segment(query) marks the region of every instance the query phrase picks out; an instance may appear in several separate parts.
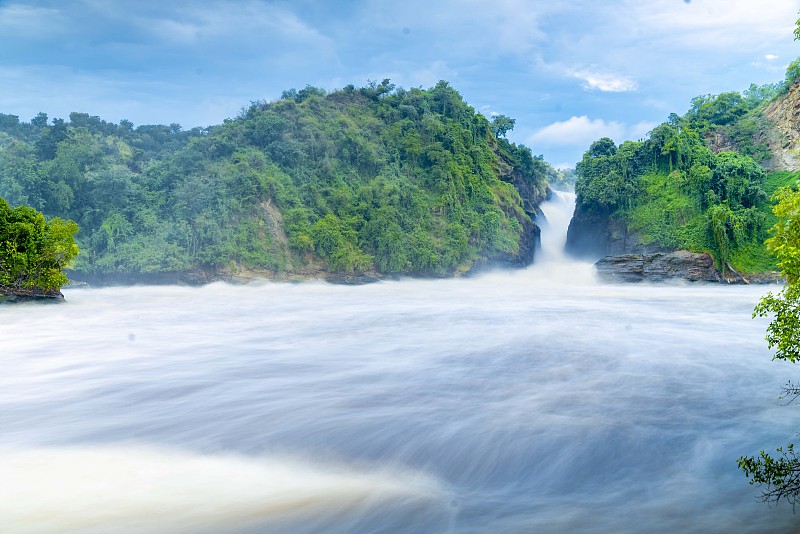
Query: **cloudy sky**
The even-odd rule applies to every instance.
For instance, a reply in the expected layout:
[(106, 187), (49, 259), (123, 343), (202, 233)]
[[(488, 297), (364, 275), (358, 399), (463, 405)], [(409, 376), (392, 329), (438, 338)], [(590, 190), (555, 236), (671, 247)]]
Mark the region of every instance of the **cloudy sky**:
[(641, 138), (672, 111), (683, 115), (695, 95), (745, 89), (750, 85), (780, 81), (789, 62), (800, 55), (800, 42), (792, 41), (800, 0), (285, 0), (0, 0), (0, 112), (14, 114), (27, 121), (40, 111), (65, 119), (71, 111), (85, 112), (115, 122), (125, 118), (137, 124), (179, 123), (186, 128), (220, 123), (254, 100), (275, 100), (284, 89), (313, 85), (329, 90), (389, 78), (400, 87), (430, 87), (442, 78), (450, 82), (474, 108), (487, 116), (500, 112), (517, 119), (510, 139), (525, 144), (556, 166), (574, 165), (592, 141), (604, 135), (618, 141)]

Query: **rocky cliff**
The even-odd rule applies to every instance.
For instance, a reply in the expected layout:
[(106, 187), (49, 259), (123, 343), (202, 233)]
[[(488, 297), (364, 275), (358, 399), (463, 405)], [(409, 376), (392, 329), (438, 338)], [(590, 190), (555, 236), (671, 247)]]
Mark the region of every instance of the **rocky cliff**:
[(772, 157), (763, 163), (765, 167), (774, 170), (786, 170), (793, 171), (800, 170), (800, 83), (796, 83), (790, 87), (787, 93), (769, 103), (762, 112), (769, 120), (774, 128), (763, 130), (757, 133), (769, 147)]
[[(768, 179), (764, 171), (800, 171), (800, 82), (771, 86), (760, 97), (735, 92), (698, 97), (684, 117), (672, 115), (668, 121), (653, 129), (646, 140), (616, 145), (607, 137), (592, 144), (577, 167), (577, 207), (569, 228), (566, 249), (572, 255), (589, 259), (617, 256), (598, 265), (608, 273), (617, 270), (618, 278), (645, 277), (671, 277), (672, 267), (665, 267), (662, 261), (676, 262), (677, 258), (664, 258), (663, 254), (682, 250), (709, 251), (729, 279), (737, 278), (737, 271), (765, 273), (775, 268), (763, 243), (767, 236), (772, 206), (768, 200), (777, 188), (793, 184), (796, 178), (788, 172), (772, 174)], [(694, 269), (706, 269), (697, 256), (684, 256), (679, 261), (692, 263)], [(673, 270), (680, 278), (696, 279), (681, 266)], [(700, 278), (709, 279), (721, 276), (717, 272)]]
[(643, 243), (640, 235), (630, 231), (625, 223), (607, 214), (599, 214), (586, 211), (582, 206), (578, 205), (569, 225), (565, 250), (572, 256), (585, 259), (596, 259), (610, 255), (654, 253), (663, 251), (656, 245)]

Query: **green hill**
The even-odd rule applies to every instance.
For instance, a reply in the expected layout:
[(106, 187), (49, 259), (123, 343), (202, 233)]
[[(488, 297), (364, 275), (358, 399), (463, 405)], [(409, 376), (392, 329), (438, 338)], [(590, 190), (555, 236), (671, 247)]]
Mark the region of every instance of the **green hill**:
[(252, 275), (280, 278), (318, 276), (455, 275), (492, 261), (521, 265), (531, 263), (539, 230), (532, 220), (555, 171), (527, 148), (504, 139), (514, 121), (501, 115), (492, 121), (477, 113), (444, 81), (429, 89), (397, 89), (386, 80), (360, 88), (349, 86), (329, 94), (315, 87), (286, 91), (277, 102), (255, 102), (221, 125), (184, 131), (178, 124), (134, 127), (130, 122), (110, 123), (84, 113), (71, 113), (68, 121), (48, 118), (43, 112), (26, 124), (13, 115), (0, 115), (0, 195), (12, 205), (28, 205), (48, 215), (76, 221), (81, 228), (77, 238), (81, 251), (72, 275), (77, 279), (114, 280), (179, 276), (200, 280)]
[(593, 143), (577, 167), (576, 193), (577, 199), (576, 213), (570, 226), (567, 247), (573, 254), (594, 257), (619, 254), (685, 250), (710, 253), (721, 272), (761, 273), (776, 270), (775, 261), (763, 244), (776, 220), (771, 211), (771, 196), (778, 188), (795, 184), (800, 175), (796, 136), (800, 126), (793, 110), (800, 101), (799, 68), (796, 61), (789, 69), (785, 81), (774, 85), (752, 86), (743, 93), (732, 92), (696, 97), (683, 117), (671, 114), (668, 120), (652, 130), (646, 139), (617, 146), (607, 137)]

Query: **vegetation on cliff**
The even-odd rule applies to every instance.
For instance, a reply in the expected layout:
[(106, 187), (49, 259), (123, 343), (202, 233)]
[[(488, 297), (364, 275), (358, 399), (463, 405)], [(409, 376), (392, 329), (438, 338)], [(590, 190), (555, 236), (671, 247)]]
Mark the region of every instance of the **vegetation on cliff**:
[(775, 260), (764, 247), (767, 231), (777, 220), (771, 212), (770, 196), (780, 187), (794, 183), (798, 177), (795, 173), (784, 171), (767, 174), (759, 163), (768, 161), (771, 156), (770, 148), (759, 133), (768, 130), (768, 120), (762, 111), (771, 102), (788, 92), (800, 73), (794, 62), (783, 83), (763, 86), (752, 86), (742, 94), (733, 92), (694, 98), (690, 110), (684, 116), (670, 115), (669, 120), (653, 129), (646, 140), (634, 142), (628, 141), (617, 147), (611, 139), (604, 138), (593, 143), (577, 167), (577, 217), (587, 218), (615, 231), (637, 236), (634, 242), (642, 246), (663, 250), (683, 249), (710, 253), (721, 271), (761, 272), (776, 269)]
[[(754, 310), (754, 317), (770, 317), (771, 321), (767, 329), (767, 340), (770, 348), (777, 349), (773, 358), (796, 363), (800, 360), (800, 191), (796, 182), (794, 188), (786, 187), (779, 189), (773, 197), (777, 202), (773, 211), (778, 220), (771, 230), (772, 236), (765, 244), (776, 257), (780, 270), (786, 281), (786, 285), (778, 294), (766, 293)], [(794, 444), (789, 444), (784, 448), (778, 448), (774, 457), (762, 450), (758, 456), (743, 456), (739, 458), (738, 464), (752, 484), (764, 486), (761, 498), (766, 502), (786, 500), (792, 504), (793, 510), (800, 497), (800, 460), (794, 450)], [(789, 382), (782, 393), (792, 401), (800, 395), (800, 387)], [(795, 68), (794, 78), (800, 77), (800, 61), (796, 60), (789, 69)], [(800, 40), (800, 17), (795, 24), (795, 40)]]
[(396, 88), (386, 80), (360, 88), (349, 86), (329, 94), (315, 87), (286, 91), (277, 102), (253, 102), (236, 117), (211, 128), (183, 131), (179, 125), (134, 127), (130, 122), (110, 123), (84, 113), (71, 113), (68, 122), (41, 113), (27, 124), (10, 115), (0, 115), (0, 194), (15, 204), (29, 204), (48, 215), (75, 219), (82, 229), (78, 240), (83, 252), (74, 269), (87, 274), (175, 272), (199, 267), (215, 269), (243, 268), (282, 273), (306, 273), (320, 270), (338, 273), (454, 274), (487, 259), (529, 262), (536, 233), (531, 218), (555, 171), (527, 148), (504, 139), (514, 120), (499, 115), (492, 121), (477, 113), (445, 81), (428, 90)]
[(56, 218), (47, 221), (43, 214), (27, 206), (10, 207), (6, 199), (0, 198), (0, 293), (49, 294), (57, 291), (68, 282), (63, 269), (69, 266), (79, 251), (73, 236), (78, 230), (76, 223)]

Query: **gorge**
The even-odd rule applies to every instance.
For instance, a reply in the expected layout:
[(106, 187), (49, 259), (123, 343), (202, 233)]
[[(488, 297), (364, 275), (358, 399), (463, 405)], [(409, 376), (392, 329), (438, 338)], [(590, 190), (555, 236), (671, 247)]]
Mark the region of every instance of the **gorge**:
[(437, 280), (411, 279), (355, 286), (263, 282), (240, 286), (216, 283), (195, 287), (64, 288), (64, 306), (0, 306), (3, 372), (0, 376), (0, 523), (8, 533), (168, 532), (399, 532), (646, 531), (653, 532), (787, 532), (797, 521), (790, 508), (762, 506), (736, 467), (736, 459), (770, 443), (783, 444), (796, 431), (774, 395), (786, 378), (788, 365), (771, 362), (763, 340), (765, 321), (749, 319), (763, 287), (684, 284), (609, 284), (595, 279), (591, 263), (571, 260), (561, 253), (573, 196), (557, 194), (545, 203), (541, 260), (524, 270), (490, 272), (470, 278)]

